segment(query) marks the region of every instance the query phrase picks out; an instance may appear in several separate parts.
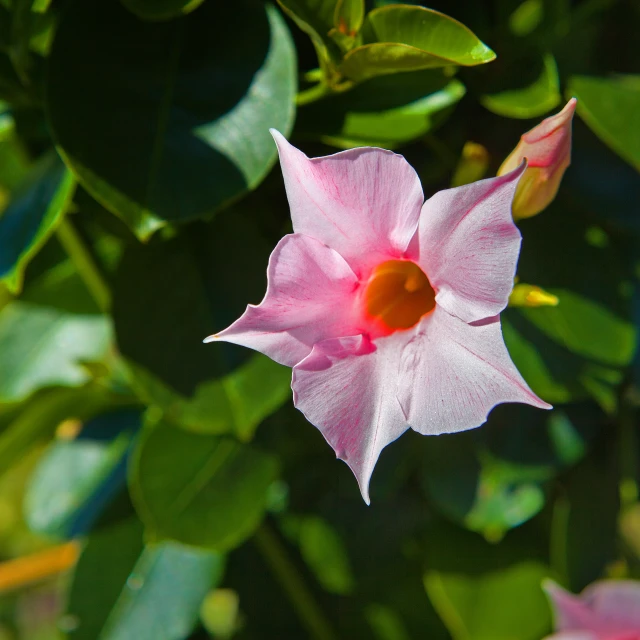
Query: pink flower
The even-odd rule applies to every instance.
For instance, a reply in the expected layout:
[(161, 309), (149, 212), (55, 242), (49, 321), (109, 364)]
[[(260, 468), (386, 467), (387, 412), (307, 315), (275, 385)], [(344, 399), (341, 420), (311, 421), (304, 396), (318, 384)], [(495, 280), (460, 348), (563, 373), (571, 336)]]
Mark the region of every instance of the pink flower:
[(367, 505), (369, 480), (381, 450), (410, 427), (422, 434), (452, 433), (480, 426), (496, 403), (519, 402), (549, 409), (529, 388), (512, 363), (503, 341), (498, 314), (505, 308), (512, 288), (521, 239), (511, 216), (511, 201), (524, 164), (510, 174), (437, 193), (425, 203), (418, 175), (402, 156), (378, 148), (359, 148), (311, 160), (274, 130), (295, 232), (279, 241), (269, 260), (267, 293), (259, 306), (249, 305), (240, 319), (207, 341), (219, 339), (253, 348), (292, 368), (293, 403), (320, 430), (335, 452), (354, 472)]
[(555, 614), (556, 629), (559, 633), (549, 636), (546, 640), (640, 640), (640, 582), (608, 580), (594, 583), (577, 596), (566, 591), (552, 581), (547, 581), (544, 587), (551, 600)]
[(528, 166), (517, 188), (513, 203), (513, 215), (515, 219), (527, 218), (535, 215), (547, 207), (554, 199), (565, 171), (570, 164), (571, 150), (571, 136), (572, 120), (577, 101), (573, 97), (560, 113), (546, 119), (521, 137), (520, 142), (504, 162), (498, 172), (499, 176), (504, 175), (515, 169), (526, 157)]

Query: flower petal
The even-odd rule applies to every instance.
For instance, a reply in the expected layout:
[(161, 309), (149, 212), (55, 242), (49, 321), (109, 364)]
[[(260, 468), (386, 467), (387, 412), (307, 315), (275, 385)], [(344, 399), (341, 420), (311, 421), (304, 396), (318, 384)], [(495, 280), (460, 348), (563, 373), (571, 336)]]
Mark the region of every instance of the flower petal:
[(551, 580), (545, 580), (543, 584), (544, 591), (546, 592), (550, 599), (555, 616), (555, 624), (556, 630), (561, 631), (583, 630), (586, 631), (600, 631), (601, 627), (596, 616), (582, 600), (581, 597), (575, 595), (567, 591)]
[(518, 181), (525, 168), (524, 162), (518, 169), (502, 177), (489, 179), (436, 193), (423, 205), (418, 234), (419, 250), (419, 262), (437, 293), (436, 302), (467, 323), (496, 315), (506, 307), (513, 285), (521, 239), (520, 233), (512, 220), (511, 204)]
[(317, 240), (300, 234), (284, 236), (271, 254), (268, 269), (268, 285), (265, 297), (259, 305), (248, 305), (245, 313), (228, 328), (204, 341), (208, 342), (218, 339), (252, 348), (265, 354), (283, 365), (294, 366), (308, 355), (315, 343), (330, 338), (355, 333), (355, 319), (354, 292), (358, 285), (358, 280), (349, 266), (339, 254)]
[(402, 348), (411, 335), (406, 332), (398, 332), (388, 337), (376, 340), (375, 345), (363, 335), (330, 340), (315, 345), (311, 354), (294, 368), (292, 384), (295, 406), (302, 411), (307, 419), (319, 429), (338, 457), (346, 462), (356, 477), (364, 500), (369, 505), (369, 481), (377, 460), (382, 449), (401, 435), (408, 428), (395, 394), (398, 366)]
[(597, 616), (600, 622), (613, 630), (633, 630), (640, 631), (640, 582), (628, 580), (606, 580), (597, 582), (585, 589), (580, 597), (584, 602)]
[(423, 319), (415, 336), (405, 347), (401, 361), (398, 380), (398, 398), (407, 420), (413, 429), (425, 435), (459, 432), (479, 426), (486, 421), (488, 414), (495, 405), (505, 402), (521, 402), (541, 408), (552, 408), (533, 393), (512, 363), (502, 337), (499, 319), (495, 317), (470, 326), (437, 306), (433, 313)]
[(414, 170), (403, 157), (387, 150), (367, 147), (345, 151), (329, 156), (309, 159), (306, 155), (288, 143), (279, 132), (271, 130), (277, 144), (292, 218), (294, 231), (314, 237), (339, 252), (351, 266), (359, 277), (366, 277), (368, 270), (384, 259), (402, 256), (415, 232), (424, 198), (419, 178)]

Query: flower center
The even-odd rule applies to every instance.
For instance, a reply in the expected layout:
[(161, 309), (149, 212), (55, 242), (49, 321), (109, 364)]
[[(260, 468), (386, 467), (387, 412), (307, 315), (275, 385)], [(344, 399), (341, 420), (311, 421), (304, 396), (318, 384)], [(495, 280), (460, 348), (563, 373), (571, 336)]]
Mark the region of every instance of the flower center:
[(421, 318), (435, 307), (435, 292), (425, 274), (415, 262), (404, 260), (389, 260), (378, 265), (373, 271), (364, 291), (364, 298), (365, 308), (368, 315), (380, 321), (390, 330), (412, 328)]

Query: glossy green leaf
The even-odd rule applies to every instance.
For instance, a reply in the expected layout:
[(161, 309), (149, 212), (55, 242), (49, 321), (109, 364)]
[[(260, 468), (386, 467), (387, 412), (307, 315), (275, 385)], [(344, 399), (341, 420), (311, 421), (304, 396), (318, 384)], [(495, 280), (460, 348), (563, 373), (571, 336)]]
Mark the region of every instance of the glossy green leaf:
[(350, 78), (358, 81), (381, 74), (454, 65), (473, 66), (492, 61), (496, 55), (465, 26), (452, 18), (438, 12), (423, 7), (406, 5), (390, 5), (371, 11), (367, 16), (362, 28), (363, 45), (352, 50), (345, 56), (342, 66), (343, 73)]
[(42, 246), (53, 232), (64, 214), (72, 198), (75, 186), (75, 180), (54, 151), (44, 156), (30, 171), (12, 194), (9, 202), (4, 211), (0, 216), (0, 278), (15, 294), (21, 290), (26, 265)]
[(24, 509), (26, 521), (32, 530), (59, 537), (74, 535), (85, 530), (98, 515), (99, 511), (124, 481), (125, 459), (132, 436), (131, 430), (137, 420), (136, 414), (115, 412), (85, 425), (80, 435), (73, 439), (53, 442), (40, 460), (32, 476), (25, 496)]
[(497, 93), (481, 96), (480, 101), (483, 106), (493, 113), (506, 117), (527, 119), (542, 116), (560, 104), (561, 98), (557, 66), (552, 54), (544, 55), (542, 69), (539, 77), (529, 86), (522, 88), (502, 91)]
[[(197, 621), (201, 602), (213, 584), (221, 578), (222, 557), (217, 554), (172, 542), (147, 545), (137, 561), (114, 607), (100, 636), (100, 640), (180, 640), (188, 636)], [(155, 612), (151, 617), (149, 611)]]
[[(101, 0), (90, 4), (75, 2), (61, 19), (49, 59), (46, 98), (48, 117), (61, 155), (85, 187), (102, 205), (121, 216), (141, 238), (146, 238), (163, 224), (208, 216), (260, 183), (276, 159), (276, 149), (268, 130), (272, 126), (287, 135), (293, 123), (296, 82), (294, 48), (287, 28), (277, 11), (247, 0), (234, 3), (207, 2), (182, 19), (165, 22), (143, 22), (113, 0)], [(211, 25), (224, 25), (212, 38)]]
[(435, 571), (425, 574), (425, 586), (430, 599), (446, 625), (454, 640), (538, 640), (551, 630), (551, 614), (546, 598), (541, 588), (541, 581), (549, 575), (548, 569), (539, 563), (523, 562), (499, 571), (478, 575), (446, 573)]
[(365, 145), (392, 148), (420, 137), (440, 124), (452, 110), (451, 108), (465, 94), (465, 88), (458, 80), (452, 80), (439, 70), (425, 70), (392, 75), (379, 76), (360, 83), (348, 91), (335, 94), (315, 103), (299, 108), (294, 135), (303, 138), (313, 138), (341, 148), (348, 148)]
[(583, 76), (574, 76), (570, 78), (567, 94), (578, 99), (577, 111), (579, 115), (600, 138), (624, 159), (640, 171), (640, 124), (637, 115), (640, 111), (640, 75), (623, 75), (606, 78)]
[[(99, 530), (89, 536), (74, 572), (69, 592), (66, 610), (72, 621), (69, 637), (75, 640), (96, 640), (100, 638), (101, 631), (122, 591), (127, 588), (127, 580), (136, 562), (143, 550), (143, 527), (137, 518), (130, 518)], [(96, 576), (100, 576), (99, 592), (97, 591)]]
[(66, 386), (81, 386), (89, 380), (89, 375), (80, 363), (101, 360), (109, 346), (111, 331), (107, 319), (101, 316), (77, 316), (52, 309), (20, 302), (13, 302), (2, 310), (0, 317), (0, 349), (3, 364), (0, 370), (0, 402), (14, 401), (23, 398), (41, 387), (57, 385)]
[(148, 20), (166, 20), (177, 17), (190, 12), (200, 6), (204, 0), (121, 0), (124, 6), (139, 17)]
[(399, 145), (405, 144), (426, 134), (433, 129), (441, 112), (456, 104), (465, 94), (465, 87), (459, 81), (452, 81), (443, 90), (400, 108), (377, 113), (347, 113), (340, 137), (328, 136), (322, 138), (326, 141), (344, 148), (366, 145), (378, 146), (391, 149)]
[(153, 536), (159, 539), (168, 538), (192, 545), (209, 547), (220, 551), (232, 548), (244, 540), (259, 523), (266, 505), (268, 488), (276, 476), (277, 468), (275, 460), (267, 454), (229, 438), (194, 434), (160, 423), (145, 429), (131, 465), (131, 491), (137, 510)]
[[(187, 637), (197, 620), (200, 604), (209, 589), (219, 581), (223, 567), (222, 558), (214, 553), (187, 547), (171, 542), (142, 546), (142, 529), (138, 520), (127, 520), (92, 534), (82, 554), (74, 575), (67, 607), (67, 616), (76, 623), (68, 635), (74, 640), (180, 640)], [(101, 578), (96, 584), (96, 576)]]

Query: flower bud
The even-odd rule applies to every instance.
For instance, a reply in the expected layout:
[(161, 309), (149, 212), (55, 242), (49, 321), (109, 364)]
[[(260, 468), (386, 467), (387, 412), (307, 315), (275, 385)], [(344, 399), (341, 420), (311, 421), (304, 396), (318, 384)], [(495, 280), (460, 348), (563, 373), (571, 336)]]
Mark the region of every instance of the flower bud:
[(556, 196), (563, 174), (570, 163), (571, 145), (571, 124), (577, 101), (573, 97), (560, 113), (546, 119), (521, 137), (520, 142), (504, 162), (498, 172), (499, 176), (506, 174), (518, 166), (525, 157), (528, 161), (528, 167), (520, 180), (513, 202), (512, 209), (514, 219), (522, 219), (536, 215), (550, 204)]
[(520, 283), (515, 285), (509, 299), (509, 306), (516, 307), (529, 307), (552, 306), (557, 306), (560, 300), (554, 295), (535, 285)]

